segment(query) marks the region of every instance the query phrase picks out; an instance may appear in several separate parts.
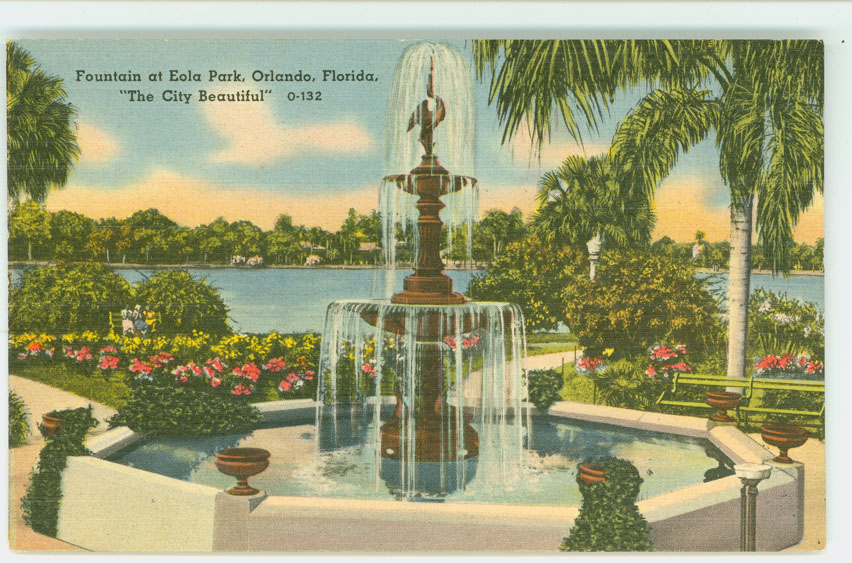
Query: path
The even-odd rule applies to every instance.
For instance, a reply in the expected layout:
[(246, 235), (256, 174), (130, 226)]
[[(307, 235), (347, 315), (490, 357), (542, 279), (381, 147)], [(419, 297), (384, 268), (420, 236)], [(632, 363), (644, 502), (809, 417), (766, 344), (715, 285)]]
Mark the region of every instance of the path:
[(10, 450), (9, 463), (9, 545), (12, 550), (25, 551), (81, 551), (80, 548), (34, 532), (24, 522), (19, 500), (25, 495), (30, 473), (35, 465), (44, 442), (37, 428), (43, 414), (59, 409), (93, 406), (93, 415), (101, 423), (92, 433), (99, 433), (105, 431), (107, 427), (106, 420), (116, 413), (113, 409), (51, 386), (16, 376), (9, 375), (9, 389), (22, 398), (29, 413), (30, 434), (27, 444)]

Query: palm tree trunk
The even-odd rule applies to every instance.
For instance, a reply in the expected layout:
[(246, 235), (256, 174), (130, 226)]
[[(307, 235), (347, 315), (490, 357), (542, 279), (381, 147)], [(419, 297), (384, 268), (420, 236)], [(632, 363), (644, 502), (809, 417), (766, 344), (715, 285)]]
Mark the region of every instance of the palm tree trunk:
[(32, 244), (29, 240), (28, 243), (28, 261), (32, 261)]
[[(731, 207), (731, 241), (728, 289), (728, 331), (727, 376), (734, 378), (745, 378), (748, 329), (748, 301), (750, 290), (752, 226), (753, 220), (753, 195), (749, 195), (740, 208)], [(730, 390), (741, 392), (738, 388)]]
[(599, 231), (594, 237), (587, 242), (587, 248), (589, 256), (590, 265), (589, 266), (589, 277), (590, 281), (594, 282), (596, 273), (596, 265), (599, 259), (602, 243), (602, 235)]

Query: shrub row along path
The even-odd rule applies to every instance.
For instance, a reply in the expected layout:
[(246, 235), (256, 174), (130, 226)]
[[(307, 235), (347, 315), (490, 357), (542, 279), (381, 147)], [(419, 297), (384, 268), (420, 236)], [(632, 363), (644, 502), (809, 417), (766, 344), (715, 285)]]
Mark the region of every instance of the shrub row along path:
[[(43, 414), (57, 409), (93, 406), (93, 416), (101, 422), (92, 434), (105, 431), (107, 427), (105, 421), (115, 413), (114, 409), (47, 385), (10, 374), (9, 388), (23, 399), (29, 412), (30, 436), (27, 444), (10, 450), (9, 519), (9, 536), (11, 549), (21, 551), (81, 551), (78, 547), (34, 532), (24, 523), (19, 501), (25, 495), (30, 472), (35, 465), (44, 442), (37, 428)], [(805, 445), (791, 452), (794, 458), (806, 462), (805, 493), (805, 531), (803, 540), (799, 545), (789, 548), (788, 551), (811, 551), (825, 549), (825, 443), (811, 438)], [(575, 362), (575, 352), (569, 351), (526, 358), (527, 370), (555, 368)], [(760, 434), (752, 434), (752, 438), (761, 443)]]

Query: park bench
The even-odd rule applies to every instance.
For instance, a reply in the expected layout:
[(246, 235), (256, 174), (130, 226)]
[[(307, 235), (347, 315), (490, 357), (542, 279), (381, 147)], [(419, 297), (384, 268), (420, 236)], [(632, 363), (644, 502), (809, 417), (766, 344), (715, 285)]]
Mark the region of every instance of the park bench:
[[(115, 312), (109, 311), (109, 322), (110, 334), (114, 336), (119, 336), (123, 335), (123, 328), (121, 314), (120, 312)], [(161, 314), (158, 312), (155, 313), (156, 317), (157, 325), (158, 327), (162, 322)]]
[[(702, 408), (713, 408), (703, 402), (679, 400), (677, 396), (678, 391), (691, 387), (741, 389), (743, 395), (736, 410), (737, 425), (748, 425), (750, 415), (757, 415), (765, 417), (771, 415), (797, 416), (810, 419), (800, 424), (814, 427), (821, 439), (824, 435), (825, 387), (824, 381), (774, 379), (751, 377), (742, 379), (719, 376), (677, 373), (673, 376), (671, 384), (661, 393), (656, 402), (658, 408), (665, 406), (676, 406)], [(820, 394), (820, 409), (811, 410), (792, 408), (775, 408), (753, 405), (755, 391), (788, 391)]]

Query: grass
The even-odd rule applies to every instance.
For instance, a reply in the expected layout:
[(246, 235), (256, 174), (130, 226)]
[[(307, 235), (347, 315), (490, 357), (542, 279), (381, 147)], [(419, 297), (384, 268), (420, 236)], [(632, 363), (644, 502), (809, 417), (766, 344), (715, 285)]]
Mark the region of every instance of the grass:
[(115, 408), (122, 406), (129, 396), (130, 388), (120, 379), (123, 375), (116, 374), (106, 380), (99, 374), (88, 374), (80, 372), (75, 366), (66, 364), (62, 362), (50, 363), (32, 363), (10, 366), (10, 370), (14, 375), (49, 385), (75, 394), (90, 400)]

